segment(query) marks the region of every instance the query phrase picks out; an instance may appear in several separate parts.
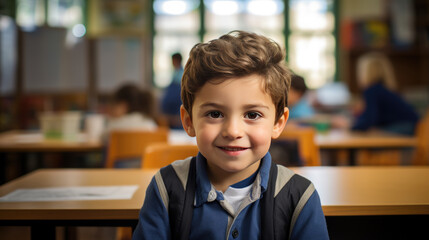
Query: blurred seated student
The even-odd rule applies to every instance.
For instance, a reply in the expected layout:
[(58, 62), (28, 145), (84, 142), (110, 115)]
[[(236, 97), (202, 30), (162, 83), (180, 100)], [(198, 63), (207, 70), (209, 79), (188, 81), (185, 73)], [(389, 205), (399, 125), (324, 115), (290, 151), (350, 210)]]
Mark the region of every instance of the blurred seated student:
[(108, 118), (106, 130), (106, 134), (113, 130), (123, 130), (130, 129), (149, 130), (153, 130), (158, 127), (155, 120), (154, 107), (154, 98), (151, 91), (145, 89), (141, 89), (137, 86), (133, 84), (126, 84), (117, 89), (113, 96), (113, 101)]
[[(289, 115), (288, 126), (292, 126), (301, 124), (298, 120), (308, 118), (314, 116), (315, 112), (309, 101), (307, 93), (308, 88), (307, 87), (304, 78), (296, 74), (292, 74), (290, 88), (288, 94), (288, 98), (286, 103), (289, 107)], [(272, 143), (269, 150), (272, 157), (272, 160), (278, 164), (290, 167), (295, 166), (302, 166), (303, 162), (298, 150), (298, 141), (291, 139), (273, 139)]]
[(166, 89), (164, 94), (161, 100), (161, 110), (162, 114), (167, 118), (168, 124), (171, 129), (178, 129), (183, 130), (181, 121), (180, 116), (180, 106), (182, 105), (181, 96), (181, 81), (183, 74), (184, 70), (182, 64), (182, 55), (179, 53), (175, 53), (171, 56), (172, 64), (174, 69), (172, 77), (172, 80), (170, 84)]
[[(110, 108), (107, 124), (107, 126), (103, 135), (104, 141), (107, 142), (107, 148), (109, 147), (108, 139), (110, 131), (119, 130), (154, 130), (158, 128), (158, 126), (155, 120), (154, 107), (154, 98), (151, 91), (145, 89), (141, 89), (137, 86), (133, 84), (125, 84), (116, 90), (113, 96), (113, 102)], [(120, 161), (114, 166), (118, 168), (140, 168), (140, 158), (131, 158), (124, 161)], [(105, 155), (108, 153), (106, 148), (105, 150)]]
[(307, 93), (308, 88), (303, 77), (299, 76), (300, 75), (293, 74), (291, 79), (291, 83), (290, 88), (288, 99), (288, 103), (290, 107), (289, 119), (297, 119), (308, 118), (313, 116), (315, 112), (309, 101)]
[(417, 113), (410, 104), (405, 101), (396, 91), (396, 83), (393, 68), (388, 58), (381, 53), (374, 52), (363, 55), (358, 59), (357, 68), (358, 87), (362, 90), (363, 98), (360, 104), (354, 112), (356, 116), (352, 124), (335, 122), (336, 126), (341, 125), (349, 127), (353, 130), (365, 131), (373, 128), (396, 133), (408, 135), (413, 135), (419, 117)]

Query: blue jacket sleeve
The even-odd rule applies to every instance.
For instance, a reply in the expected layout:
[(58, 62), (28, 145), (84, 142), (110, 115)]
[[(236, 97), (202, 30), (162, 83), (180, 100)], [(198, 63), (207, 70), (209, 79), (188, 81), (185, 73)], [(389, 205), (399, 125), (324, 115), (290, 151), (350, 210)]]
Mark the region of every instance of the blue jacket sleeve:
[(365, 106), (364, 110), (361, 114), (356, 120), (353, 126), (352, 125), (352, 130), (367, 130), (372, 127), (376, 126), (379, 116), (378, 101), (377, 96), (378, 92), (374, 89), (368, 89), (368, 90), (364, 92), (364, 98)]
[(319, 196), (315, 190), (312, 195), (308, 200), (306, 204), (302, 210), (295, 223), (291, 236), (291, 240), (302, 240), (313, 239), (324, 240), (329, 238), (325, 217), (323, 213)]
[(169, 220), (167, 209), (165, 207), (162, 200), (156, 183), (155, 178), (153, 178), (147, 189), (145, 199), (139, 215), (139, 221), (132, 238), (134, 240), (148, 240), (152, 239), (167, 240), (171, 239)]

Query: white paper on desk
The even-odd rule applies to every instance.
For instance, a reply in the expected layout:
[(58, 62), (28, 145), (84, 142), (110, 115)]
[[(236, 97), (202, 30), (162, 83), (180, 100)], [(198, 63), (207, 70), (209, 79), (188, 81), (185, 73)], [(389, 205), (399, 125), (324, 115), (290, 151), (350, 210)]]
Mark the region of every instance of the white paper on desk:
[(0, 202), (25, 202), (48, 201), (65, 201), (88, 200), (120, 200), (131, 199), (134, 193), (138, 189), (138, 185), (123, 185), (119, 186), (100, 186), (78, 187), (62, 187), (48, 188), (26, 189), (18, 189), (0, 198)]

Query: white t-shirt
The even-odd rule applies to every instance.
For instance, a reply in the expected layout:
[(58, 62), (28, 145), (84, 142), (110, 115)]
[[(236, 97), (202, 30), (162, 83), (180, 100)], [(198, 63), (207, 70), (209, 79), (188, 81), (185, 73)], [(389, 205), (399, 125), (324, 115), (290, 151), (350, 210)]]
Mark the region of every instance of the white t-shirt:
[(156, 130), (158, 127), (156, 123), (153, 119), (147, 117), (140, 113), (132, 113), (124, 115), (118, 118), (114, 118), (108, 119), (106, 129), (104, 134), (103, 134), (105, 139), (107, 138), (109, 133), (113, 130), (126, 130), (130, 129), (141, 130)]
[(251, 190), (252, 186), (252, 184), (243, 188), (235, 188), (230, 186), (223, 194), (224, 198), (233, 208), (236, 214), (244, 198), (246, 198), (249, 194)]
[(138, 113), (131, 113), (125, 115), (118, 118), (113, 118), (108, 120), (107, 125), (107, 130), (109, 131), (113, 130), (130, 129), (138, 129), (153, 130), (157, 128), (157, 124), (154, 120), (147, 117), (142, 114)]

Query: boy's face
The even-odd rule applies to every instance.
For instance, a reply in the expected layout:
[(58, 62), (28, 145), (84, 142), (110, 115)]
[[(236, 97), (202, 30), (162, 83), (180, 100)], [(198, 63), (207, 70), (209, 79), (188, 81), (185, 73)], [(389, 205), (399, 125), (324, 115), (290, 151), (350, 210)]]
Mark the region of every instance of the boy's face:
[(207, 160), (209, 171), (209, 176), (234, 176), (240, 179), (248, 177), (258, 169), (260, 160), (269, 150), (271, 138), (277, 138), (283, 130), (288, 117), (288, 109), (285, 107), (285, 114), (275, 123), (276, 108), (270, 96), (264, 91), (261, 77), (257, 75), (252, 75), (244, 77), (230, 79), (218, 84), (207, 83), (196, 93), (192, 111), (192, 119), (182, 105), (181, 115), (184, 128), (190, 136), (196, 136), (197, 143), (200, 151)]

